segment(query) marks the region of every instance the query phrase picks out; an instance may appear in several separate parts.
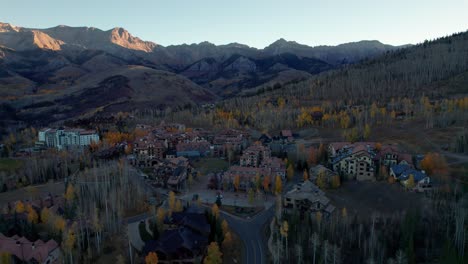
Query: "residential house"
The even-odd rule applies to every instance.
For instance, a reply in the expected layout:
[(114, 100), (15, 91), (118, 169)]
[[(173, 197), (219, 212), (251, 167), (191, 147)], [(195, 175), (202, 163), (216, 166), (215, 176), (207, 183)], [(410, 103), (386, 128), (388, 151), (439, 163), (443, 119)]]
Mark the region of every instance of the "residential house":
[(284, 140), (288, 142), (292, 142), (294, 141), (294, 137), (292, 131), (290, 130), (282, 130), (280, 133), (280, 137)]
[(198, 141), (183, 142), (179, 142), (176, 146), (176, 153), (178, 157), (182, 157), (181, 156), (189, 158), (197, 157), (206, 156), (210, 154), (211, 145), (208, 141), (204, 140), (196, 140)]
[(408, 187), (408, 179), (413, 175), (414, 183), (413, 189), (420, 191), (428, 190), (431, 186), (431, 180), (424, 171), (420, 171), (413, 168), (409, 165), (405, 164), (401, 164), (397, 165), (390, 166), (390, 176), (393, 177), (403, 185), (403, 186)]
[(145, 243), (143, 250), (143, 254), (146, 255), (150, 252), (155, 252), (158, 256), (158, 263), (196, 263), (201, 262), (201, 260), (206, 251), (209, 242), (208, 238), (211, 228), (204, 213), (191, 212), (189, 207), (186, 211), (178, 213), (176, 212), (172, 213), (171, 217), (165, 219), (164, 223), (166, 227), (164, 231), (157, 240), (151, 240)]
[(376, 165), (383, 165), (389, 168), (390, 167), (397, 164), (406, 164), (411, 165), (413, 164), (412, 159), (412, 155), (404, 153), (401, 153), (395, 145), (383, 145), (374, 158), (374, 161)]
[(188, 177), (188, 172), (189, 174), (188, 168), (184, 166), (177, 166), (177, 167), (167, 181), (167, 186), (171, 189), (179, 191), (184, 188), (185, 188), (186, 181)]
[(13, 263), (32, 263), (55, 264), (62, 263), (62, 254), (59, 247), (58, 243), (54, 240), (50, 240), (46, 242), (41, 240), (31, 241), (24, 237), (20, 237), (16, 235), (12, 237), (8, 237), (0, 233), (0, 252), (10, 254), (12, 259), (11, 259)]
[(298, 184), (291, 190), (286, 193), (283, 198), (283, 207), (288, 211), (292, 209), (296, 209), (302, 212), (306, 212), (310, 213), (321, 212), (326, 216), (331, 215), (336, 208), (331, 204), (330, 205), (330, 200), (326, 197), (324, 192), (309, 180), (302, 183)]

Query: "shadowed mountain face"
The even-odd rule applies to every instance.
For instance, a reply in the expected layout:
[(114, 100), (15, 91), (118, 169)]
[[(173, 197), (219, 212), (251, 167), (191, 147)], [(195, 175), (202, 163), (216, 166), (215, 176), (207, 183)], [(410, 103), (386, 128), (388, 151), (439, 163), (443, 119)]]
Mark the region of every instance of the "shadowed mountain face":
[[(70, 111), (53, 119), (66, 118), (87, 113), (108, 104), (113, 104), (117, 101), (128, 109), (146, 106), (151, 102), (155, 106), (196, 104), (236, 95), (247, 89), (306, 79), (312, 75), (381, 54), (397, 48), (374, 41), (364, 41), (336, 46), (326, 46), (312, 47), (281, 39), (262, 49), (252, 48), (242, 44), (215, 45), (208, 42), (188, 45), (177, 45), (165, 47), (133, 36), (123, 28), (115, 28), (106, 31), (90, 27), (76, 27), (60, 26), (44, 29), (33, 29), (18, 27), (5, 23), (0, 23), (0, 99), (20, 109), (27, 108), (29, 112), (38, 105), (49, 105), (50, 98), (54, 98), (54, 107), (71, 106), (78, 110)], [(88, 97), (91, 103), (76, 104), (71, 102), (70, 93), (74, 97)], [(155, 95), (166, 94), (164, 98), (157, 96), (138, 97), (142, 90)], [(122, 73), (109, 76), (110, 72), (122, 72)], [(117, 92), (111, 95), (113, 85)], [(100, 95), (94, 98), (92, 94)], [(127, 103), (122, 103), (124, 97)]]

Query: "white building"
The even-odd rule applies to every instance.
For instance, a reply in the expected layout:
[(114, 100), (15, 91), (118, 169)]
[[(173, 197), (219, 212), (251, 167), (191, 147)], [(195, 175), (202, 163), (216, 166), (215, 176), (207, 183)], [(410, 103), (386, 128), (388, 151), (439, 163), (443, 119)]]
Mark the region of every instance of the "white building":
[(38, 133), (38, 141), (48, 147), (54, 147), (60, 149), (71, 147), (88, 146), (94, 142), (99, 142), (100, 139), (98, 134), (94, 130), (76, 129), (62, 128), (56, 129), (47, 128), (41, 129)]

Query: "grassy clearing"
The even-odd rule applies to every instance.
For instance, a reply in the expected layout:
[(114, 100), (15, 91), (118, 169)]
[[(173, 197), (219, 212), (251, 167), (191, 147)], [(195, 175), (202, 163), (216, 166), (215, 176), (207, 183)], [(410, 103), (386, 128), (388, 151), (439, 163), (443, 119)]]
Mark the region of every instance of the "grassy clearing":
[(203, 174), (207, 174), (207, 173), (226, 170), (229, 166), (228, 162), (225, 160), (218, 158), (202, 158), (194, 162), (194, 167), (198, 170)]
[(364, 182), (350, 181), (344, 183), (339, 189), (327, 191), (326, 195), (330, 198), (332, 204), (336, 206), (336, 210), (347, 209), (349, 215), (368, 216), (375, 212), (385, 215), (391, 215), (397, 212), (401, 212), (411, 210), (425, 205), (424, 201), (426, 197), (423, 193), (416, 193), (404, 190), (404, 188), (397, 183), (393, 184), (389, 184), (385, 182)]
[(0, 161), (0, 171), (13, 171), (23, 166), (23, 161), (18, 159), (5, 158), (1, 158)]

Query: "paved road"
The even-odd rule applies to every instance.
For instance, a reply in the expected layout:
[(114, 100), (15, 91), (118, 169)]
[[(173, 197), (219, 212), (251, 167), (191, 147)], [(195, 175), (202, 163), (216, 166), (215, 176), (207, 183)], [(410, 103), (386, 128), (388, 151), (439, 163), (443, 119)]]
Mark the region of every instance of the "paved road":
[[(267, 256), (268, 252), (267, 243), (267, 239), (264, 239), (263, 232), (263, 228), (265, 224), (270, 222), (275, 212), (275, 203), (268, 203), (270, 207), (255, 216), (251, 219), (246, 219), (229, 214), (221, 211), (221, 215), (228, 223), (232, 230), (238, 234), (243, 243), (244, 248), (243, 263), (254, 264), (262, 264), (267, 263)], [(148, 213), (144, 213), (139, 215), (127, 218), (126, 217), (127, 224), (139, 222), (149, 217)], [(158, 189), (152, 186), (141, 177), (138, 178), (144, 182), (146, 191), (151, 192), (155, 192), (163, 196), (168, 195)], [(189, 200), (190, 196), (183, 197), (181, 197)]]
[(226, 213), (221, 211), (221, 215), (228, 223), (231, 229), (235, 231), (239, 236), (243, 243), (244, 248), (243, 263), (254, 264), (263, 264), (267, 262), (267, 255), (268, 251), (267, 246), (267, 242), (262, 233), (264, 224), (270, 221), (274, 215), (275, 211), (275, 205), (257, 215), (253, 218), (248, 220), (235, 216)]

